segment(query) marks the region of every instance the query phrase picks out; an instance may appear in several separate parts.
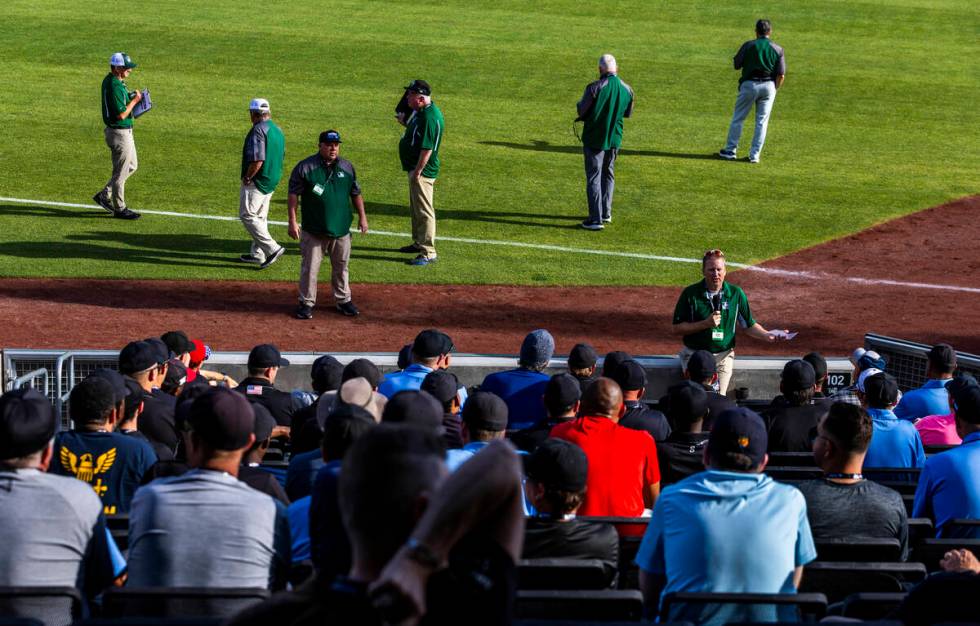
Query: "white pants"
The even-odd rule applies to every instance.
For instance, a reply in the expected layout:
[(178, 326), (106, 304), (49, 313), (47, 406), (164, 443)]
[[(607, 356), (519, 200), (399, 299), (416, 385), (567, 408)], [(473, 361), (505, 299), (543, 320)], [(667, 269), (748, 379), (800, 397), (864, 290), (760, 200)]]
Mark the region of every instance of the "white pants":
[(281, 247), (271, 236), (268, 229), (268, 215), (272, 193), (265, 194), (256, 188), (253, 182), (249, 184), (241, 186), (240, 197), (240, 219), (244, 227), (252, 238), (251, 255), (255, 257), (261, 262)]

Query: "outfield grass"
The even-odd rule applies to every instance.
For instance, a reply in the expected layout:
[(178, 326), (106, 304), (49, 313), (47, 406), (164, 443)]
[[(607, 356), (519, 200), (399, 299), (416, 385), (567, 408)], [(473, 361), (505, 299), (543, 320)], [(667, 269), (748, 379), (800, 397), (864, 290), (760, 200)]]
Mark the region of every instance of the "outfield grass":
[[(99, 87), (110, 53), (125, 49), (139, 64), (128, 85), (151, 88), (155, 109), (135, 124), (140, 168), (126, 187), (132, 207), (217, 215), (237, 214), (239, 159), (250, 97), (267, 96), (286, 135), (288, 167), (314, 151), (317, 132), (332, 126), (344, 133), (343, 154), (357, 166), (373, 229), (408, 232), (407, 188), (397, 160), (398, 127), (391, 109), (410, 78), (427, 78), (447, 120), (442, 174), (435, 190), (440, 235), (689, 257), (716, 246), (743, 263), (764, 260), (980, 190), (980, 79), (976, 70), (978, 13), (970, 0), (814, 1), (781, 4), (773, 14), (774, 39), (787, 49), (788, 78), (776, 101), (763, 161), (759, 166), (703, 158), (721, 147), (737, 89), (730, 56), (772, 5), (755, 2), (471, 2), (270, 2), (258, 7), (228, 0), (111, 3), (7, 0), (0, 11), (0, 80), (7, 86), (0, 107), (5, 123), (0, 160), (0, 196), (88, 203), (110, 172), (99, 111)], [(147, 215), (135, 224), (108, 219), (99, 211), (0, 204), (0, 275), (293, 280), (298, 272), (298, 248), (263, 273), (230, 261), (248, 247), (240, 224)], [(440, 263), (429, 268), (409, 268), (393, 249), (407, 240), (371, 235), (354, 239), (353, 281), (557, 284), (684, 284), (698, 275), (691, 265), (462, 243), (439, 243)], [(638, 93), (634, 119), (627, 120), (623, 153), (618, 164), (614, 224), (599, 234), (575, 227), (586, 213), (580, 150), (571, 129), (575, 101), (595, 74), (596, 58), (606, 51), (617, 54), (622, 76)], [(285, 220), (285, 180), (275, 195), (271, 219)], [(285, 227), (272, 227), (274, 237), (286, 242)]]

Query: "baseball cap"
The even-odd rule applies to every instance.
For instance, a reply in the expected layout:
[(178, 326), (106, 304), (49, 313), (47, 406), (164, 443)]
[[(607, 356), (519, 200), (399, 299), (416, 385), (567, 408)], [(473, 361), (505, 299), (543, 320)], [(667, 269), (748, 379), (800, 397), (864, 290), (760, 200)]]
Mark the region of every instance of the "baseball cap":
[(397, 363), (398, 370), (403, 370), (413, 363), (412, 352), (413, 344), (409, 343), (402, 347), (398, 354)]
[(824, 379), (827, 375), (827, 360), (818, 352), (811, 352), (804, 356), (803, 360), (809, 363), (813, 367), (816, 379), (819, 380)]
[(342, 143), (341, 137), (338, 131), (334, 130), (328, 130), (320, 133), (318, 143)]
[(335, 399), (335, 407), (344, 404), (362, 408), (370, 414), (374, 422), (380, 422), (386, 402), (385, 398), (374, 391), (369, 381), (362, 377), (355, 377), (344, 382), (339, 389)]
[(687, 369), (690, 379), (700, 383), (714, 376), (717, 372), (717, 364), (712, 354), (705, 350), (697, 350), (691, 356), (688, 362)]
[(425, 80), (417, 79), (412, 81), (405, 89), (425, 96), (431, 95), (431, 87)]
[(124, 419), (130, 419), (135, 415), (137, 407), (144, 401), (144, 391), (140, 385), (134, 380), (130, 378), (124, 378), (124, 383), (127, 390), (127, 394), (125, 400)]
[(612, 351), (605, 356), (603, 364), (602, 377), (612, 378), (612, 374), (621, 363), (627, 360), (631, 360), (632, 356), (626, 352), (622, 351)]
[(192, 342), (194, 347), (190, 354), (191, 363), (199, 364), (210, 358), (211, 352), (211, 348), (198, 339), (194, 339)]
[(707, 402), (707, 393), (702, 385), (691, 380), (686, 380), (669, 388), (666, 411), (667, 415), (674, 424), (690, 424), (705, 417), (709, 410)]
[(953, 400), (955, 415), (959, 420), (972, 424), (980, 424), (980, 387), (972, 377), (957, 377), (947, 385), (947, 389)]
[(123, 52), (118, 52), (111, 55), (109, 61), (110, 65), (115, 67), (136, 68), (137, 64), (133, 62), (129, 55)]
[(251, 369), (262, 369), (272, 367), (289, 366), (289, 361), (283, 358), (280, 352), (276, 346), (272, 344), (260, 344), (252, 349), (249, 354), (247, 366)]
[(271, 109), (269, 102), (263, 98), (255, 98), (250, 101), (249, 108), (250, 111), (265, 112), (269, 112)]
[(167, 345), (158, 337), (150, 337), (142, 340), (144, 341), (152, 346), (156, 352), (158, 364), (162, 365), (168, 361), (170, 357), (170, 351)]
[(874, 374), (866, 377), (862, 374), (865, 398), (869, 406), (879, 408), (883, 408), (896, 403), (899, 398), (899, 388), (896, 379), (892, 376), (884, 372), (878, 372)]
[(850, 358), (851, 362), (862, 371), (870, 368), (874, 368), (883, 371), (885, 370), (885, 361), (876, 351), (864, 349), (860, 347), (855, 349)]
[(710, 457), (715, 458), (726, 453), (738, 453), (747, 455), (755, 465), (761, 463), (766, 453), (768, 440), (765, 425), (761, 417), (756, 413), (745, 407), (737, 407), (723, 412), (714, 420), (708, 442), (708, 449)]
[(188, 425), (209, 445), (218, 450), (237, 450), (246, 446), (255, 429), (255, 411), (252, 405), (243, 394), (223, 387), (212, 387), (191, 402), (187, 419)]
[(311, 378), (314, 389), (319, 393), (335, 390), (339, 388), (342, 381), (341, 377), (345, 367), (334, 357), (330, 355), (324, 355), (317, 358), (313, 363), (311, 367)]
[(443, 408), (436, 398), (425, 391), (403, 390), (391, 397), (385, 406), (382, 416), (382, 422), (389, 423), (401, 423), (442, 430)]
[(257, 443), (270, 438), (273, 430), (276, 427), (277, 423), (268, 408), (257, 402), (251, 404), (255, 417), (253, 432)]
[(341, 379), (342, 383), (357, 377), (365, 378), (370, 384), (372, 388), (377, 388), (382, 378), (380, 371), (376, 365), (370, 360), (363, 358), (359, 358), (351, 361), (345, 366), (342, 372)]
[(421, 383), (420, 390), (429, 392), (445, 407), (453, 398), (457, 397), (459, 386), (458, 379), (455, 374), (444, 369), (440, 369), (428, 373)]
[(420, 332), (416, 337), (413, 343), (413, 352), (420, 358), (427, 359), (437, 357), (451, 352), (454, 348), (453, 342), (447, 334), (435, 329), (427, 329)]
[(579, 343), (574, 346), (569, 354), (567, 362), (569, 368), (579, 370), (588, 369), (596, 365), (598, 355), (595, 350), (590, 344), (584, 343)]
[(577, 493), (585, 489), (588, 471), (588, 458), (580, 447), (563, 439), (548, 438), (539, 445), (536, 450), (529, 455), (525, 463), (525, 470), (527, 478), (548, 487), (562, 491)]
[(92, 372), (89, 376), (101, 378), (109, 382), (113, 389), (116, 403), (120, 402), (126, 398), (129, 392), (124, 377), (118, 371), (105, 368), (101, 368)]
[(195, 345), (191, 341), (184, 332), (178, 330), (165, 333), (159, 338), (164, 342), (168, 348), (169, 352), (176, 356), (186, 353), (190, 353), (195, 349)]
[(815, 385), (816, 377), (814, 369), (812, 365), (806, 361), (801, 359), (795, 359), (789, 361), (785, 364), (781, 374), (782, 387), (786, 392), (801, 391), (812, 388)]
[(953, 348), (947, 344), (937, 344), (931, 348), (927, 355), (930, 363), (944, 371), (952, 371), (956, 366), (956, 354)]
[(121, 373), (126, 374), (132, 374), (144, 371), (159, 364), (160, 363), (158, 351), (154, 346), (144, 341), (135, 341), (128, 344), (120, 351), (118, 362), (118, 368)]
[(622, 391), (635, 391), (645, 388), (647, 384), (647, 377), (644, 368), (636, 361), (631, 359), (623, 362), (614, 370), (612, 378), (620, 387)]
[(168, 362), (168, 368), (166, 376), (161, 386), (162, 391), (169, 394), (173, 394), (179, 387), (187, 382), (187, 369), (179, 359), (170, 359)]
[(862, 393), (866, 392), (865, 385), (868, 378), (875, 375), (883, 373), (883, 371), (879, 369), (875, 368), (871, 368), (864, 370), (859, 374), (858, 379), (856, 385), (858, 390), (862, 392)]
[(549, 412), (553, 415), (566, 410), (581, 399), (581, 386), (576, 378), (566, 373), (560, 373), (551, 377), (545, 387), (544, 394), (544, 403)]
[(42, 450), (54, 436), (57, 428), (57, 421), (52, 405), (42, 393), (30, 387), (23, 387), (0, 395), (0, 460), (12, 459), (26, 456)]
[(550, 362), (555, 350), (555, 343), (551, 333), (544, 329), (538, 329), (529, 333), (523, 341), (520, 351), (520, 362), (527, 364), (537, 364)]
[(506, 430), (508, 422), (508, 408), (505, 402), (498, 396), (490, 392), (478, 391), (468, 397), (462, 411), (461, 420), (471, 430), (480, 430), (494, 432), (498, 432)]

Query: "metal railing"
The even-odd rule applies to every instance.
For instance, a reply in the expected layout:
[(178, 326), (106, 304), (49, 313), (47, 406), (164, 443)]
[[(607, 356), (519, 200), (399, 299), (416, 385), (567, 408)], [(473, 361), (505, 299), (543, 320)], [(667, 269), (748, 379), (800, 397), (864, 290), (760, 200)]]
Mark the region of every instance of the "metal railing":
[(43, 367), (31, 371), (11, 380), (9, 390), (15, 390), (20, 388), (26, 384), (35, 389), (34, 381), (39, 378), (43, 378), (43, 392), (45, 396), (49, 395), (49, 381), (48, 370)]

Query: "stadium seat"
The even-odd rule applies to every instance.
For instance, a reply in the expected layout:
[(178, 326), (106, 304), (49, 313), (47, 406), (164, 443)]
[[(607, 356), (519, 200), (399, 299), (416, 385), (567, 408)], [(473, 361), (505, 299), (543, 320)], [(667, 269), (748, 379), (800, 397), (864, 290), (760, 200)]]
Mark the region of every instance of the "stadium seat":
[(959, 538), (980, 539), (980, 519), (955, 519), (943, 525), (941, 537), (945, 538)]
[(870, 592), (883, 592), (896, 593), (904, 591), (903, 582), (918, 583), (927, 576), (926, 567), (921, 563), (893, 563), (827, 562), (817, 561), (805, 566), (800, 591), (824, 594), (830, 602), (840, 602), (853, 593)]
[(517, 591), (515, 617), (519, 619), (543, 619), (558, 620), (637, 621), (643, 616), (643, 595), (637, 590), (592, 590), (552, 591)]
[(913, 549), (913, 559), (918, 562), (923, 563), (929, 572), (939, 571), (941, 568), (939, 564), (946, 552), (955, 549), (968, 549), (980, 559), (980, 539), (934, 538), (929, 538), (921, 541)]
[(924, 445), (924, 450), (927, 457), (932, 455), (941, 453), (958, 446), (954, 445)]
[(542, 558), (522, 560), (518, 562), (518, 589), (527, 590), (560, 590), (589, 589), (593, 590), (606, 589), (609, 585), (602, 561), (591, 559)]
[(637, 536), (642, 537), (648, 526), (650, 517), (639, 517), (635, 518), (629, 517), (582, 516), (577, 518), (578, 520), (593, 523), (608, 523), (613, 525), (621, 537)]
[(271, 594), (265, 589), (241, 588), (131, 588), (123, 587), (107, 589), (103, 597), (103, 616), (111, 617), (229, 617), (252, 605), (268, 598)]
[(129, 532), (128, 528), (111, 528), (110, 533), (120, 551), (125, 553), (128, 549)]
[(642, 540), (641, 536), (629, 536), (625, 537), (621, 536), (619, 543), (619, 579), (618, 588), (632, 590), (639, 589), (639, 572), (638, 567), (634, 562)]
[[(876, 468), (863, 468), (862, 471), (866, 478), (886, 485), (891, 487), (891, 483), (900, 484), (910, 483), (914, 485), (918, 483), (919, 477), (921, 474), (921, 468), (896, 468), (878, 467)], [(900, 493), (908, 493), (901, 490)], [(911, 492), (914, 493), (914, 486)]]
[(770, 478), (779, 481), (794, 481), (813, 480), (821, 478), (823, 475), (822, 469), (816, 467), (782, 466), (767, 466), (764, 471)]
[(129, 514), (116, 514), (114, 515), (109, 515), (105, 516), (107, 528), (111, 530), (128, 530), (129, 524)]
[(909, 517), (911, 517), (913, 509), (914, 501), (914, 494), (901, 494), (902, 498), (906, 508), (906, 512)]
[(294, 588), (301, 584), (311, 577), (314, 572), (314, 568), (312, 560), (304, 560), (302, 561), (291, 563), (289, 574), (289, 582)]
[(880, 620), (890, 618), (901, 604), (907, 594), (903, 592), (897, 593), (858, 593), (847, 596), (843, 602), (841, 616), (861, 620)]
[(910, 545), (914, 546), (923, 539), (935, 537), (935, 530), (931, 519), (927, 518), (908, 518), (909, 534), (909, 541)]
[(896, 538), (867, 539), (823, 539), (816, 541), (817, 557), (820, 561), (845, 562), (898, 562), (901, 558), (901, 542)]
[(696, 605), (713, 604), (760, 605), (795, 606), (803, 620), (809, 622), (818, 620), (826, 615), (828, 602), (826, 597), (820, 593), (774, 594), (750, 593), (680, 593), (676, 592), (667, 594), (662, 598), (661, 607), (661, 615), (665, 616), (669, 615), (671, 606), (675, 604)]
[(45, 626), (59, 626), (71, 624), (74, 619), (82, 616), (83, 607), (81, 593), (75, 587), (0, 587), (0, 615), (12, 618), (19, 617), (39, 619)]
[(769, 452), (769, 465), (780, 467), (803, 467), (807, 468), (816, 466), (812, 452)]

